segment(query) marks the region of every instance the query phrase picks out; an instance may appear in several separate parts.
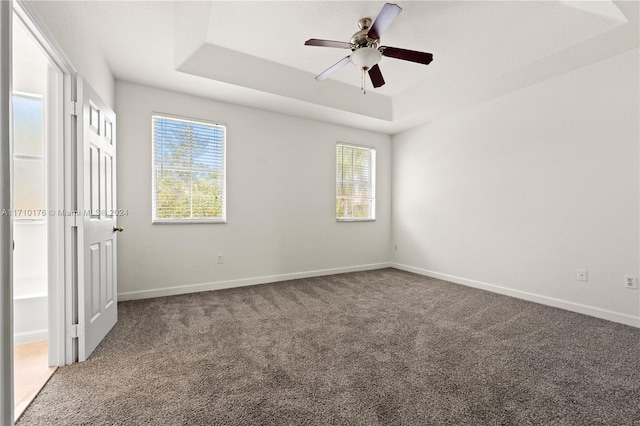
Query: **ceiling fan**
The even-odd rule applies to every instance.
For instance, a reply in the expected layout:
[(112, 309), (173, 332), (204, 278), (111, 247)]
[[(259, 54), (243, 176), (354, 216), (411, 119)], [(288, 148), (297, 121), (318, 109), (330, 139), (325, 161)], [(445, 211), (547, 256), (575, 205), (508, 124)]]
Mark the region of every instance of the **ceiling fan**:
[(403, 9), (396, 4), (386, 3), (383, 7), (372, 25), (372, 20), (366, 17), (359, 20), (358, 25), (360, 30), (353, 35), (350, 42), (346, 42), (316, 39), (308, 39), (304, 45), (350, 49), (353, 52), (314, 78), (320, 82), (350, 62), (362, 70), (362, 83), (361, 90), (366, 94), (365, 81), (365, 71), (369, 74), (374, 88), (381, 87), (385, 82), (378, 64), (382, 56), (414, 62), (427, 65), (433, 61), (433, 55), (429, 53), (379, 45), (381, 35), (395, 20)]

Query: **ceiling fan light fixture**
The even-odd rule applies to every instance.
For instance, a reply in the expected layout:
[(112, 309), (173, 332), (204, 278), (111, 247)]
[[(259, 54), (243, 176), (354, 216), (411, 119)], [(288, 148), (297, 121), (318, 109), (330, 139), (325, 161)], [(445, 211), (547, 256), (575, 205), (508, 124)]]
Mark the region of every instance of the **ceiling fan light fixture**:
[(360, 69), (365, 71), (370, 69), (379, 62), (382, 56), (380, 52), (377, 49), (369, 47), (364, 47), (354, 50), (350, 57), (351, 62)]

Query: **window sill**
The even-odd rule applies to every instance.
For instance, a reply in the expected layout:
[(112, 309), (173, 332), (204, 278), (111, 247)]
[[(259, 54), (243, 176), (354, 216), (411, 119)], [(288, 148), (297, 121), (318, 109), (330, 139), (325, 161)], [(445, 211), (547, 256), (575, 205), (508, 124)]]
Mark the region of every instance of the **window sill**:
[(336, 218), (336, 222), (375, 222), (375, 219), (373, 218), (365, 218), (361, 219), (355, 218)]
[(215, 220), (211, 219), (164, 219), (157, 220), (152, 220), (152, 225), (160, 225), (183, 224), (227, 224), (226, 219)]

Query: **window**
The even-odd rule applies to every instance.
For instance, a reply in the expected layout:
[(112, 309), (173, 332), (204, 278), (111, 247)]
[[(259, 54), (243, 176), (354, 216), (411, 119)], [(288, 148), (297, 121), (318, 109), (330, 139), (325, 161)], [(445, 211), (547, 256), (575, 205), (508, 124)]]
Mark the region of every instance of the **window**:
[(336, 217), (338, 221), (375, 220), (375, 175), (376, 153), (374, 148), (338, 143), (336, 147)]
[(42, 96), (20, 93), (13, 93), (14, 156), (14, 205), (16, 213), (16, 220), (26, 220), (43, 219), (45, 203), (44, 128), (44, 109)]
[(152, 115), (153, 161), (153, 204), (152, 211), (154, 223), (183, 223), (187, 222), (206, 223), (226, 223), (226, 173), (225, 168), (226, 126), (199, 121), (159, 115)]

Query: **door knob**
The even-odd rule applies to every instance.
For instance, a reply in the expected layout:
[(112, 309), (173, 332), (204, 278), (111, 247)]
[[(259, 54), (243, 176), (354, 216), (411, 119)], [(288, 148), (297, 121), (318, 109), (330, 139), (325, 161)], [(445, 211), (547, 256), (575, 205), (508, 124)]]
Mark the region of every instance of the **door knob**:
[(113, 232), (123, 232), (124, 230), (124, 228), (122, 227), (113, 227)]

